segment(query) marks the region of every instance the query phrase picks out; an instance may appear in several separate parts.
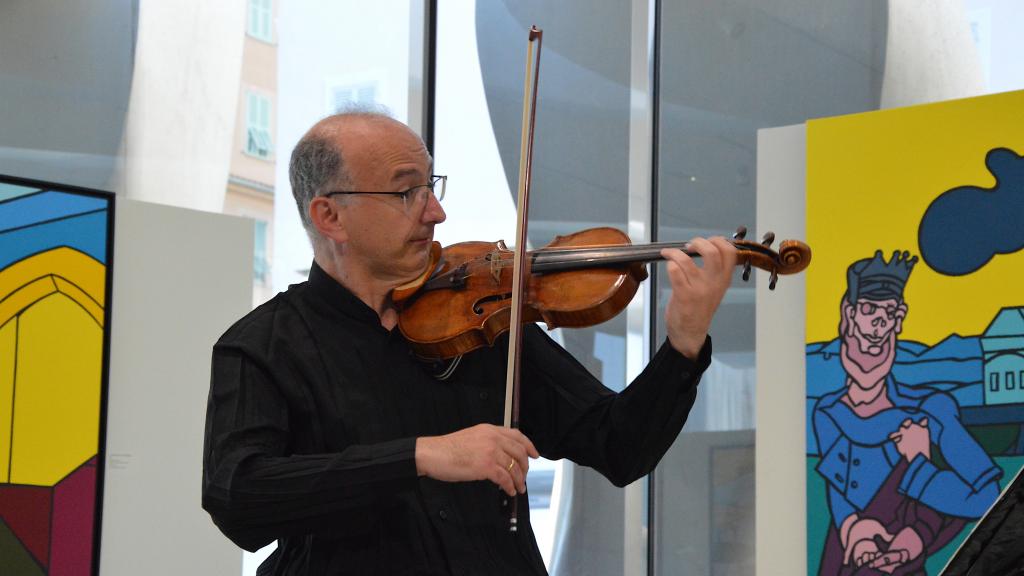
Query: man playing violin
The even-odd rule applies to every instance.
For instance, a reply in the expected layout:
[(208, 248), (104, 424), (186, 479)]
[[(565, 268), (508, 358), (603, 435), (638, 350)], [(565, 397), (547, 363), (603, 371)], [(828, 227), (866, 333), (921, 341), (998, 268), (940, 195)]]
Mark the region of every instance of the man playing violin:
[[(702, 256), (702, 267), (679, 250), (665, 250), (672, 293), (666, 312), (667, 339), (645, 370), (620, 394), (608, 390), (535, 325), (524, 332), (520, 430), (501, 427), (508, 339), (502, 335), (494, 346), (465, 354), (454, 368), (440, 377), (414, 356), (399, 329), (390, 291), (425, 272), (435, 225), (444, 222), (444, 177), (431, 175), (432, 160), (420, 138), (406, 126), (377, 112), (358, 111), (327, 117), (308, 130), (291, 155), (290, 178), (301, 218), (313, 244), (314, 260), (307, 283), (295, 284), (233, 325), (215, 345), (204, 449), (203, 505), (220, 529), (241, 547), (252, 551), (277, 540), (277, 549), (260, 568), (259, 574), (544, 574), (545, 570), (530, 524), (527, 498), (501, 498), (525, 493), (530, 457), (565, 458), (596, 469), (621, 487), (651, 471), (679, 433), (695, 400), (698, 381), (710, 362), (709, 324), (730, 282), (737, 257), (734, 247), (723, 238), (695, 239), (691, 246)], [(509, 506), (518, 506), (519, 531), (508, 532)]]

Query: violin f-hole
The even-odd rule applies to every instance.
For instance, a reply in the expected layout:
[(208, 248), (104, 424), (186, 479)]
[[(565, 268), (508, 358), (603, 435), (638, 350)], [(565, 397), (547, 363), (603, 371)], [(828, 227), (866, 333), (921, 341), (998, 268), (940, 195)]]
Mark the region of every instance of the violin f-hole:
[(505, 293), (503, 294), (498, 294), (487, 296), (476, 301), (472, 308), (475, 314), (480, 315), (484, 313), (483, 305), (492, 302), (498, 302), (511, 299), (512, 293)]

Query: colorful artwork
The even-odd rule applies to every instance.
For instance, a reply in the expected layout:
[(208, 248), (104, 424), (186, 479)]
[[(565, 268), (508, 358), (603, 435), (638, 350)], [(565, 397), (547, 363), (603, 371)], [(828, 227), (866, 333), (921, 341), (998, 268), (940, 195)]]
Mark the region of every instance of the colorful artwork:
[(1024, 140), (1024, 91), (808, 122), (807, 237), (815, 252), (815, 264), (807, 273), (807, 383), (808, 571), (812, 574), (939, 574), (950, 556), (1024, 463)]
[(7, 575), (93, 575), (98, 536), (99, 471), (106, 356), (107, 296), (110, 274), (112, 200), (111, 196), (0, 178), (0, 573)]

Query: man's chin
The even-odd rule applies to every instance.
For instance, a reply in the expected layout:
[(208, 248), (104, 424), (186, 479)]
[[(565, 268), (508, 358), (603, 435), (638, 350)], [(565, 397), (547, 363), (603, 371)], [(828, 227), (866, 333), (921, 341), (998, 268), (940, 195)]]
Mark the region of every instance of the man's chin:
[(850, 353), (851, 345), (859, 347), (859, 343), (856, 338), (850, 337), (854, 342), (844, 341), (841, 348), (841, 359), (844, 369), (859, 388), (866, 390), (874, 388), (891, 370), (894, 358), (894, 349), (890, 346), (881, 345), (877, 346), (869, 346), (868, 351), (855, 354)]

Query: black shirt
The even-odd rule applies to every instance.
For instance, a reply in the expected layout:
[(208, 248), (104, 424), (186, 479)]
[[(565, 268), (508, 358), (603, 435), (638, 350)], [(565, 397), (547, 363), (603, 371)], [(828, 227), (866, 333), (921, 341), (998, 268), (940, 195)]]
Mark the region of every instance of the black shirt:
[[(383, 329), (376, 313), (314, 264), (308, 282), (292, 286), (233, 325), (214, 346), (204, 454), (203, 505), (223, 533), (244, 549), (252, 551), (278, 539), (278, 549), (260, 568), (259, 574), (457, 574), (546, 574), (529, 521), (528, 497), (518, 497), (519, 532), (511, 535), (499, 488), (487, 481), (448, 483), (416, 475), (415, 437), (445, 434), (480, 423), (502, 423), (507, 341), (465, 355), (450, 378), (440, 381), (414, 356), (400, 332)], [(710, 339), (695, 364), (664, 343), (643, 373), (620, 395), (608, 390), (541, 330), (532, 324), (524, 333), (520, 428), (546, 459), (568, 458), (598, 470), (616, 485), (625, 485), (649, 472), (676, 438), (694, 401), (699, 377), (710, 361)]]

